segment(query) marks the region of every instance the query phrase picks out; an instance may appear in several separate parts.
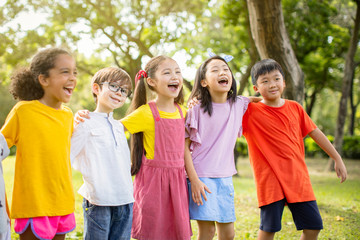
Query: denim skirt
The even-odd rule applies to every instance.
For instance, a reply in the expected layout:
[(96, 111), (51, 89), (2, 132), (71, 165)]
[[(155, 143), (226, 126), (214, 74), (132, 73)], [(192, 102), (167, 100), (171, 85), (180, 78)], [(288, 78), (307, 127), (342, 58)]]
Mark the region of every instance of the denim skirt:
[(236, 218), (235, 216), (234, 199), (234, 188), (233, 184), (232, 177), (218, 178), (202, 178), (201, 176), (200, 180), (210, 189), (211, 193), (206, 192), (207, 202), (202, 197), (203, 205), (199, 206), (193, 201), (191, 191), (191, 184), (188, 179), (189, 201), (190, 219), (194, 220), (209, 221), (215, 221), (221, 223), (226, 223), (235, 222)]

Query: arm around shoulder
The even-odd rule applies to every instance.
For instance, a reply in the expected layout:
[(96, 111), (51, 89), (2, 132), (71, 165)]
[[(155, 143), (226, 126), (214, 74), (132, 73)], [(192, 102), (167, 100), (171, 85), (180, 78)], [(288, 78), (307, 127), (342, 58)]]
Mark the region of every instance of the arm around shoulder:
[(316, 128), (316, 129), (309, 133), (308, 135), (326, 152), (329, 156), (329, 157), (333, 159), (335, 163), (335, 170), (337, 174), (338, 178), (341, 178), (341, 183), (345, 181), (347, 177), (347, 171), (344, 163), (340, 155), (331, 143), (320, 129)]

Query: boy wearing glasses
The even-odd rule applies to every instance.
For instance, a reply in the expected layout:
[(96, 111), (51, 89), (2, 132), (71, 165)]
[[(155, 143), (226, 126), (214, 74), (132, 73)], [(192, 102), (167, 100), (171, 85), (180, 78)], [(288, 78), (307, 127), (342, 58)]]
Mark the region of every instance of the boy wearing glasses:
[(133, 196), (133, 189), (132, 180), (130, 172), (131, 163), (130, 158), (130, 152), (124, 132), (124, 127), (120, 121), (114, 120), (113, 115), (113, 110), (122, 106), (131, 93), (132, 85), (131, 78), (123, 69), (111, 67), (107, 67), (97, 72), (92, 79), (92, 90), (96, 103), (96, 111), (88, 113), (90, 118), (80, 123), (75, 128), (71, 142), (71, 161), (74, 168), (82, 173), (84, 182), (78, 191), (83, 197), (84, 225), (84, 239), (130, 239), (132, 222)]

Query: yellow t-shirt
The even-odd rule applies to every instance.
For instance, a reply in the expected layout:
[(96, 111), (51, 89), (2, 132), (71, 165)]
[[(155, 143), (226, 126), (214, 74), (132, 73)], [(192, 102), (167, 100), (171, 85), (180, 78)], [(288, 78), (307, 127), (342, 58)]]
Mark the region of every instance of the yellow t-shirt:
[(16, 145), (17, 147), (15, 169), (14, 187), (11, 208), (11, 218), (27, 218), (41, 216), (60, 216), (69, 214), (74, 212), (74, 194), (72, 184), (72, 176), (70, 160), (70, 142), (73, 129), (73, 115), (70, 109), (64, 106), (59, 110), (54, 109), (35, 100), (33, 101), (20, 101), (13, 108), (9, 114), (1, 131), (5, 138), (9, 147)]
[[(149, 105), (147, 104), (141, 106), (133, 112), (121, 120), (126, 129), (132, 134), (140, 132), (143, 132), (144, 138), (143, 136), (144, 147), (146, 154), (147, 159), (154, 159), (155, 131), (155, 125), (153, 116)], [(175, 112), (171, 113), (158, 110), (161, 118), (170, 119), (177, 119), (181, 118), (180, 113), (177, 108)], [(184, 106), (179, 105), (185, 118), (186, 110)], [(185, 124), (184, 127), (185, 129)]]

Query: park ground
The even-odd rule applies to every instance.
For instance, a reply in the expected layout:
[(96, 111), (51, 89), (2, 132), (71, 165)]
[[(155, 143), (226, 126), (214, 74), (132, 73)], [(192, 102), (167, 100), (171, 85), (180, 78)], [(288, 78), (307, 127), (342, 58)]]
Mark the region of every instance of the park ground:
[[(319, 235), (319, 240), (341, 240), (360, 239), (360, 160), (344, 160), (349, 174), (347, 181), (341, 184), (339, 180), (334, 172), (323, 172), (328, 159), (318, 159), (306, 159), (313, 186), (324, 224), (324, 228)], [(238, 164), (239, 176), (234, 177), (236, 220), (235, 225), (236, 239), (256, 239), (259, 225), (259, 210), (257, 206), (256, 193), (252, 172), (249, 164), (248, 159), (240, 158)], [(282, 229), (280, 233), (276, 234), (275, 239), (291, 240), (300, 238), (301, 232), (297, 231), (293, 222), (290, 211), (286, 208), (284, 212), (282, 223)], [(82, 199), (80, 195), (75, 192), (76, 200), (75, 211), (77, 226), (73, 232), (67, 235), (67, 239), (82, 239), (83, 223), (82, 206), (81, 208)], [(14, 167), (15, 157), (10, 157), (3, 161), (4, 174), (8, 199), (11, 203), (11, 194), (13, 182)], [(73, 182), (75, 191), (81, 186), (82, 182), (81, 174), (77, 171), (73, 171)], [(192, 221), (193, 236), (191, 240), (195, 240), (198, 232), (196, 222)], [(13, 239), (18, 239), (17, 234), (13, 233)]]

